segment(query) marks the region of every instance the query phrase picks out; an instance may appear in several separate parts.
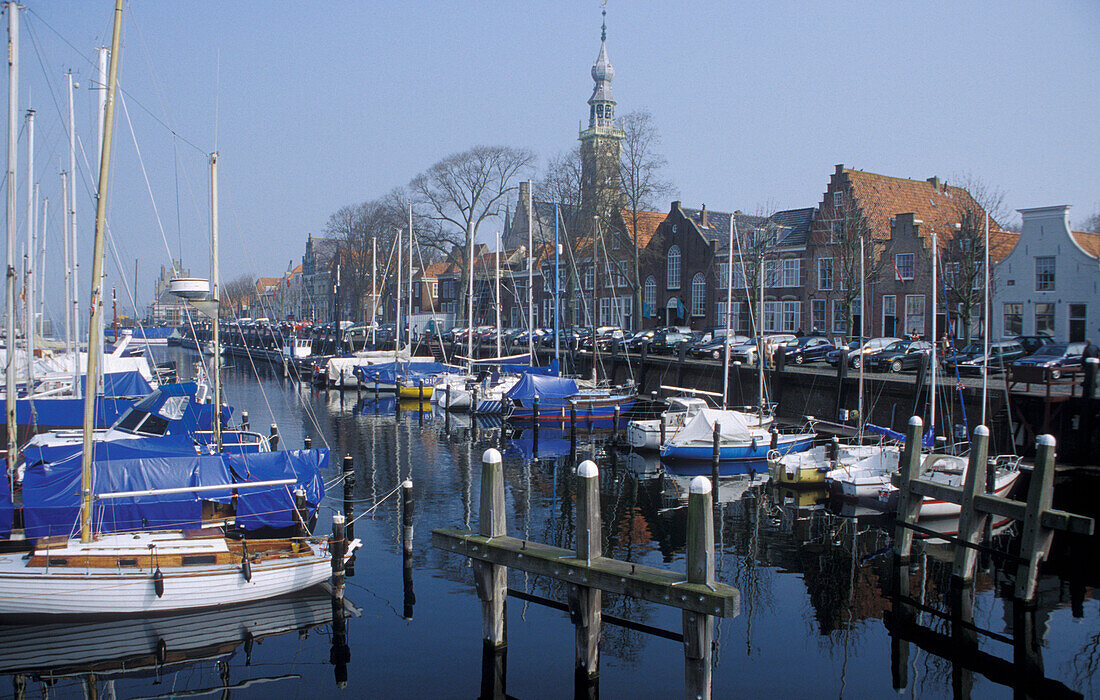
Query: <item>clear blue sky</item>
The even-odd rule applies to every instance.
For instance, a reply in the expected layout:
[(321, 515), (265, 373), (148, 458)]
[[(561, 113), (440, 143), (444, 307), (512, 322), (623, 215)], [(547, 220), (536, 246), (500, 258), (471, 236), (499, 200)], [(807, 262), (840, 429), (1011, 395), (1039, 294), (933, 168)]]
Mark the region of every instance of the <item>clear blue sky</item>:
[[(133, 0), (126, 10), (121, 81), (168, 245), (196, 274), (208, 274), (208, 150), (220, 150), (222, 266), (224, 280), (246, 272), (277, 277), (302, 254), (307, 233), (319, 233), (335, 208), (383, 195), (448, 154), (479, 144), (521, 145), (545, 159), (572, 148), (592, 85), (589, 71), (599, 49), (599, 2), (240, 2)], [(662, 134), (668, 174), (685, 204), (728, 210), (817, 205), (836, 163), (897, 176), (956, 180), (967, 173), (1005, 191), (1010, 208), (1069, 203), (1076, 222), (1100, 209), (1100, 4), (1092, 0), (1057, 2), (669, 2), (608, 2), (608, 45), (620, 114), (648, 108)], [(66, 148), (57, 104), (62, 104), (64, 72), (71, 67), (83, 84), (77, 98), (80, 137), (91, 146), (91, 93), (86, 89), (93, 46), (109, 42), (112, 3), (105, 0), (25, 0), (20, 109), (38, 109), (37, 175), (51, 203), (52, 270), (59, 269), (59, 164)], [(119, 109), (109, 214), (127, 281), (140, 261), (139, 302), (148, 302), (153, 276), (168, 259), (125, 116)], [(78, 204), (83, 250), (82, 299), (85, 295), (93, 211), (85, 172), (84, 194)], [(23, 215), (25, 151), (19, 155), (20, 220)], [(108, 261), (109, 286), (118, 283), (116, 263)], [(180, 134), (176, 140), (149, 112)]]

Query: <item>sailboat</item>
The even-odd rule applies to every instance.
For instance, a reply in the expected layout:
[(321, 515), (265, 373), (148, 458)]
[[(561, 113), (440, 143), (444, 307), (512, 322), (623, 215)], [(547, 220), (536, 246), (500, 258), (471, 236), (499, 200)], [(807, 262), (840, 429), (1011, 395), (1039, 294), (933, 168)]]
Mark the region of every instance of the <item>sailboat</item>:
[[(326, 580), (331, 574), (330, 540), (311, 537), (256, 540), (231, 539), (223, 529), (139, 531), (97, 536), (93, 529), (97, 516), (102, 519), (112, 503), (213, 491), (227, 497), (248, 489), (288, 487), (296, 478), (259, 482), (188, 486), (177, 489), (139, 489), (106, 493), (96, 490), (92, 416), (95, 406), (95, 392), (90, 386), (85, 398), (85, 419), (80, 475), (79, 537), (61, 536), (10, 542), (0, 560), (0, 615), (127, 614), (188, 610), (260, 600), (305, 589)], [(117, 77), (123, 0), (116, 0), (114, 19), (96, 213), (87, 376), (94, 377), (98, 372), (107, 196)], [(217, 318), (217, 154), (211, 156), (212, 175), (213, 263), (214, 279), (212, 304)], [(220, 384), (215, 371), (215, 414), (220, 413)], [(9, 5), (9, 21), (17, 32), (15, 4)], [(347, 543), (345, 556), (349, 556), (361, 545), (358, 540)], [(214, 422), (215, 436), (221, 434), (217, 417)], [(14, 454), (9, 441), (9, 462)], [(26, 551), (21, 557), (11, 551)]]

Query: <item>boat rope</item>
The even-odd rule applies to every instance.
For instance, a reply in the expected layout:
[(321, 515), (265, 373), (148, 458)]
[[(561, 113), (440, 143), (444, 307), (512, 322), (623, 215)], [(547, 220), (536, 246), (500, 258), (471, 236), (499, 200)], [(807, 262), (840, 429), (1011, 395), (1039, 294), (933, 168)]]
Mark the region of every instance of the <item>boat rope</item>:
[(399, 484), (375, 502), (374, 505), (367, 509), (362, 513), (346, 523), (346, 525), (350, 525), (362, 518), (374, 512), (379, 507), (401, 490), (401, 483), (397, 483)]

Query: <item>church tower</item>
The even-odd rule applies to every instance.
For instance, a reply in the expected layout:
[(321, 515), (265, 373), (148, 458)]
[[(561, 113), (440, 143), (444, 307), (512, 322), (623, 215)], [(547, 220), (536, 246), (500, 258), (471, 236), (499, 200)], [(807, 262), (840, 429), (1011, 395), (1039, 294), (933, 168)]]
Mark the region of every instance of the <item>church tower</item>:
[(625, 133), (615, 124), (615, 104), (611, 84), (614, 78), (614, 70), (607, 56), (606, 43), (606, 11), (604, 9), (600, 51), (591, 73), (595, 86), (588, 103), (590, 108), (588, 128), (581, 131), (579, 136), (582, 165), (582, 213), (589, 222), (596, 214), (605, 222), (621, 208), (622, 196), (618, 172), (622, 141)]

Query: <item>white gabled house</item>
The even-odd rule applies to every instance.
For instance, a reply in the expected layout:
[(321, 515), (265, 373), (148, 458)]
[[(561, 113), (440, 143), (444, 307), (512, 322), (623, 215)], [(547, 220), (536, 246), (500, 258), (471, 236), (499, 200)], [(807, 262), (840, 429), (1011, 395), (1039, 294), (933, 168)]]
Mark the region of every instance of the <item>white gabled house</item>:
[(1002, 337), (1048, 333), (1059, 341), (1082, 341), (1088, 338), (1100, 343), (1100, 234), (1071, 231), (1068, 217), (1069, 205), (1019, 209), (1023, 219), (1022, 233), (1016, 246), (997, 266), (994, 301), (991, 311), (995, 333)]

